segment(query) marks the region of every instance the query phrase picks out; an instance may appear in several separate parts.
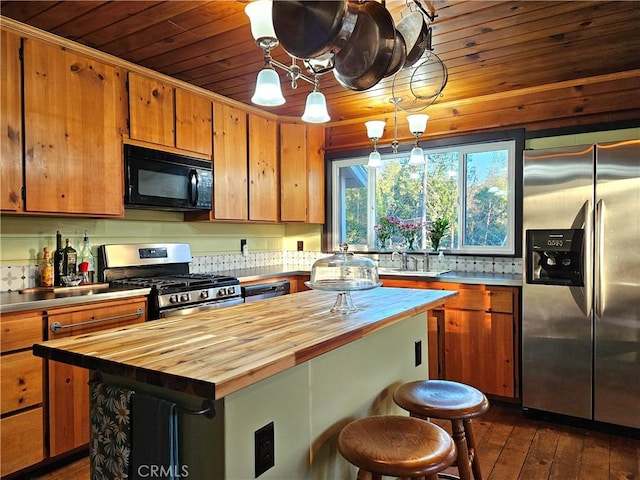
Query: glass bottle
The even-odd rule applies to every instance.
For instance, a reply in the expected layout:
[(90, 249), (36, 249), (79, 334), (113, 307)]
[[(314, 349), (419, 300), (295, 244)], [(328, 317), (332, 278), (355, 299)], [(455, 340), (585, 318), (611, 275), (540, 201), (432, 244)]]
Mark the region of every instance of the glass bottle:
[[(85, 231), (83, 241), (80, 251), (78, 255), (78, 267), (83, 273), (83, 277), (82, 283), (94, 283), (95, 260), (93, 255), (91, 249), (86, 229)], [(81, 265), (86, 262), (88, 264), (85, 266)]]
[(64, 257), (65, 271), (65, 275), (70, 276), (75, 276), (77, 273), (77, 253), (75, 249), (70, 245), (70, 240), (66, 238), (66, 245), (64, 249)]
[(58, 230), (56, 233), (56, 249), (54, 253), (54, 286), (62, 286), (62, 282), (61, 278), (66, 275), (65, 270), (65, 251), (62, 245), (62, 239), (61, 232)]
[(49, 247), (44, 247), (43, 259), (39, 269), (40, 285), (42, 287), (50, 287), (54, 286), (54, 267), (50, 256)]

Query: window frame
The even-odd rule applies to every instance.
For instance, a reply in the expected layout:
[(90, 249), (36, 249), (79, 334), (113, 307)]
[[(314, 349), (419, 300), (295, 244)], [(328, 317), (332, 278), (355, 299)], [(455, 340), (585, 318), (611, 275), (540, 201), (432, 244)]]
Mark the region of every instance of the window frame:
[[(421, 146), (427, 153), (456, 148), (467, 148), (472, 149), (482, 143), (485, 148), (487, 144), (514, 141), (513, 149), (514, 161), (509, 163), (509, 175), (513, 198), (508, 207), (512, 231), (512, 245), (507, 249), (500, 247), (484, 247), (460, 248), (449, 252), (458, 255), (489, 255), (499, 257), (522, 257), (522, 161), (524, 148), (525, 134), (524, 129), (514, 129), (497, 132), (492, 132), (428, 140), (421, 140)], [(348, 151), (327, 153), (326, 189), (327, 188), (326, 221), (323, 228), (323, 245), (325, 252), (335, 251), (334, 236), (340, 230), (335, 230), (334, 222), (339, 221), (333, 211), (334, 205), (334, 195), (337, 195), (334, 183), (337, 171), (336, 166), (346, 160), (350, 160), (352, 165), (361, 165), (368, 158), (369, 148)], [(412, 145), (406, 144), (400, 144), (400, 153), (396, 154), (387, 153), (385, 145), (378, 145), (384, 158), (388, 159), (394, 156), (407, 156)], [(374, 215), (368, 215), (367, 222), (368, 236), (373, 236)], [(353, 251), (369, 251), (367, 246), (354, 246)], [(368, 194), (367, 208), (370, 213), (372, 200)], [(373, 238), (368, 238), (369, 245), (373, 244)], [(463, 177), (459, 173), (458, 182)], [(464, 215), (463, 211), (458, 215)], [(462, 159), (458, 161), (465, 163)]]

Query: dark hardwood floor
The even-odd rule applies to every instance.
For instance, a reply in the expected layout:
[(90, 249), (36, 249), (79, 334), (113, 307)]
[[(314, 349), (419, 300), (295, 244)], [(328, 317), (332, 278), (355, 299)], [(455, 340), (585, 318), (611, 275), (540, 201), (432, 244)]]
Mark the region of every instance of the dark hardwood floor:
[[(484, 480), (640, 480), (640, 439), (525, 417), (517, 406), (494, 404), (486, 414), (474, 421), (474, 427)], [(85, 458), (53, 472), (34, 478), (45, 480), (89, 480), (89, 461)], [(450, 431), (448, 423), (436, 420), (442, 426)], [(193, 479), (198, 480), (215, 480), (211, 479)]]

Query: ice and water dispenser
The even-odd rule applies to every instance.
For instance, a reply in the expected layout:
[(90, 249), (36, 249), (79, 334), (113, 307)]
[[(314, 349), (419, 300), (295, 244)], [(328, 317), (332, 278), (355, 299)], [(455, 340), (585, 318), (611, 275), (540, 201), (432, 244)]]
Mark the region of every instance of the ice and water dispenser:
[(566, 229), (562, 230), (526, 230), (526, 267), (527, 273), (526, 283), (533, 284), (576, 286), (584, 286), (583, 267), (584, 229)]

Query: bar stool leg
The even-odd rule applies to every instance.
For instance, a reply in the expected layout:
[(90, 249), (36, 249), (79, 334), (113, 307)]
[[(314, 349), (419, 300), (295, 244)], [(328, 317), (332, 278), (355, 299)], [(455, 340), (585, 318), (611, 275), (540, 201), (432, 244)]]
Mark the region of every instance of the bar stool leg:
[(482, 475), (481, 471), (480, 464), (477, 458), (477, 448), (472, 423), (472, 419), (465, 419), (463, 422), (466, 437), (471, 459), (471, 467), (473, 472), (473, 476), (474, 480), (482, 480)]
[(471, 471), (471, 465), (463, 421), (460, 419), (452, 419), (452, 436), (457, 449), (457, 468), (458, 466), (460, 480), (472, 480)]

